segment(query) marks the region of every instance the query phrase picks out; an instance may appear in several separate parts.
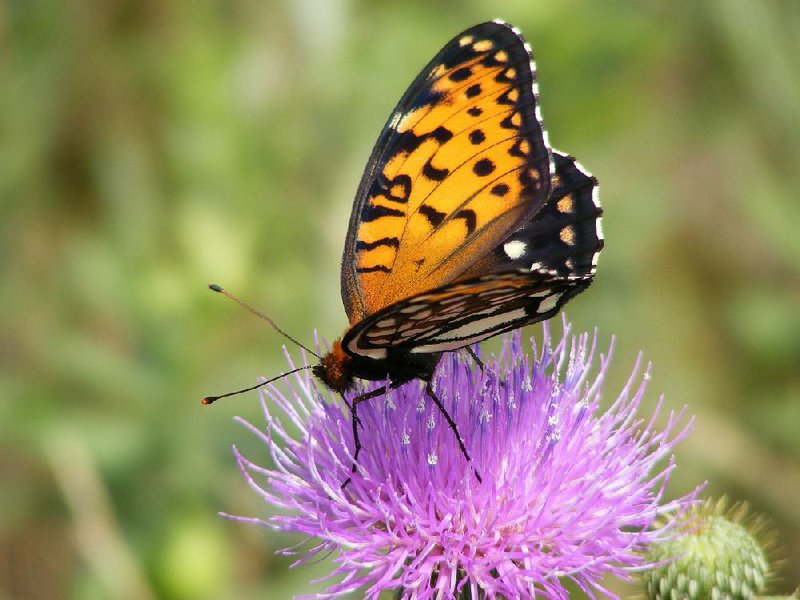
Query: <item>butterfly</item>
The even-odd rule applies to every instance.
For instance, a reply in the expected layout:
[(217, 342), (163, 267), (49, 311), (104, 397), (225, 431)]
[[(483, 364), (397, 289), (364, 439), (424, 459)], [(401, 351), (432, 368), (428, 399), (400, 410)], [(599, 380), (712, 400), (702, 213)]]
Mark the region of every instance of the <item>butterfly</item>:
[[(327, 387), (343, 395), (355, 387), (355, 380), (389, 380), (392, 389), (417, 378), (426, 383), (427, 390), (455, 432), (465, 457), (470, 458), (455, 426), (431, 387), (431, 378), (443, 352), (461, 349), (487, 338), (554, 316), (567, 301), (591, 285), (603, 243), (596, 179), (582, 169), (571, 156), (551, 150), (540, 114), (535, 70), (531, 50), (517, 29), (501, 21), (478, 24), (453, 38), (416, 77), (391, 114), (374, 147), (359, 185), (351, 215), (341, 264), (341, 296), (351, 325), (312, 371)], [(357, 406), (385, 391), (380, 388), (357, 396), (351, 403), (356, 462), (359, 450)]]
[[(457, 428), (430, 384), (442, 353), (465, 348), (481, 366), (470, 344), (554, 316), (566, 302), (591, 285), (603, 243), (597, 181), (570, 156), (551, 150), (540, 114), (536, 73), (530, 48), (517, 29), (499, 20), (473, 26), (449, 41), (418, 75), (394, 109), (377, 140), (357, 190), (345, 243), (341, 268), (341, 295), (350, 326), (311, 370), (318, 379), (344, 399), (351, 411), (354, 442), (353, 473), (360, 453), (358, 405), (413, 380), (420, 380), (455, 434), (465, 459), (471, 459)], [(388, 381), (388, 385), (360, 394), (348, 402), (344, 395), (356, 389), (356, 380)], [(206, 397), (207, 404), (221, 397)]]

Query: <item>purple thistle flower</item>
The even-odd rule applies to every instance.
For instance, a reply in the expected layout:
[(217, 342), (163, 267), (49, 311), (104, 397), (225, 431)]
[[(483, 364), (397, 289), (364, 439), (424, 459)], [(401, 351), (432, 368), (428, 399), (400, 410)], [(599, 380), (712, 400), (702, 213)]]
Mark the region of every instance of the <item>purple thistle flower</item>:
[[(563, 338), (554, 343), (546, 326), (543, 345), (535, 362), (523, 351), (519, 332), (505, 337), (500, 357), (485, 361), (483, 372), (468, 358), (450, 352), (442, 358), (433, 381), (437, 393), (454, 420), (474, 460), (470, 465), (461, 453), (454, 434), (420, 385), (408, 384), (360, 407), (362, 452), (350, 485), (340, 488), (350, 474), (353, 443), (349, 410), (321, 393), (307, 372), (296, 376), (287, 396), (271, 384), (261, 392), (267, 431), (241, 421), (264, 441), (275, 466), (261, 467), (233, 450), (248, 483), (266, 502), (286, 512), (266, 520), (229, 517), (319, 539), (293, 567), (328, 553), (336, 553), (327, 593), (312, 597), (334, 598), (359, 589), (369, 599), (390, 588), (405, 598), (569, 598), (564, 585), (571, 580), (591, 598), (598, 594), (615, 597), (600, 584), (606, 575), (628, 578), (630, 572), (648, 566), (642, 552), (652, 543), (667, 540), (679, 533), (679, 517), (693, 503), (696, 492), (669, 503), (662, 496), (674, 464), (670, 453), (691, 427), (683, 412), (671, 413), (664, 429), (655, 428), (656, 414), (648, 420), (635, 417), (649, 377), (649, 368), (639, 377), (639, 362), (621, 394), (605, 413), (599, 410), (600, 388), (612, 354), (600, 355), (599, 373), (590, 378), (596, 341), (585, 334), (571, 338), (565, 321)], [(300, 431), (295, 439), (281, 421), (286, 418)]]

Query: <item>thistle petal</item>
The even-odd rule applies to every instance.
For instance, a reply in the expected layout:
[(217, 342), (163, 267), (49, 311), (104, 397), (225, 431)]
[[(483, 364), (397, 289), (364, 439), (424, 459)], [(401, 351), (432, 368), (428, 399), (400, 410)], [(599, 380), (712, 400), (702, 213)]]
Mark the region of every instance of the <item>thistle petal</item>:
[[(664, 489), (674, 465), (671, 452), (691, 426), (683, 412), (671, 413), (664, 429), (657, 428), (655, 414), (646, 419), (637, 416), (649, 376), (649, 366), (641, 375), (639, 360), (627, 385), (604, 413), (600, 408), (601, 389), (613, 348), (596, 360), (597, 335), (571, 335), (566, 321), (562, 337), (553, 340), (548, 328), (535, 360), (524, 351), (519, 332), (505, 337), (499, 358), (485, 359), (483, 371), (451, 352), (443, 357), (432, 382), (473, 456), (472, 466), (465, 459), (452, 432), (421, 386), (413, 382), (375, 399), (360, 409), (362, 450), (357, 471), (344, 491), (340, 484), (350, 476), (353, 442), (348, 409), (329, 399), (306, 372), (287, 385), (288, 394), (274, 384), (264, 387), (261, 400), (268, 429), (246, 425), (265, 443), (264, 468), (234, 452), (248, 483), (266, 502), (285, 511), (265, 522), (276, 530), (298, 532), (319, 540), (296, 564), (336, 551), (328, 591), (314, 597), (331, 598), (359, 589), (368, 599), (392, 589), (402, 598), (447, 598), (464, 597), (567, 598), (566, 582), (577, 584), (589, 597), (614, 596), (600, 584), (607, 575), (624, 578), (647, 566), (644, 551), (654, 541), (668, 540), (679, 532), (680, 515), (695, 502), (696, 491), (671, 502), (664, 499)], [(281, 423), (290, 421), (301, 432), (294, 438)], [(656, 527), (656, 519), (667, 510), (674, 511), (670, 519)], [(258, 519), (230, 517), (263, 526)], [(364, 390), (386, 385), (372, 382)]]

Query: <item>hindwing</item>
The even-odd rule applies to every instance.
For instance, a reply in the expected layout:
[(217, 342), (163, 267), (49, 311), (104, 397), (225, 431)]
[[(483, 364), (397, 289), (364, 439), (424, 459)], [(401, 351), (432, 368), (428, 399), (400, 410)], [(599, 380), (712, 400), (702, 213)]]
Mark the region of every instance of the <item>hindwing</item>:
[(541, 209), (551, 193), (551, 154), (539, 116), (534, 67), (527, 44), (513, 27), (494, 21), (475, 26), (451, 40), (421, 72), (396, 107), (378, 139), (359, 186), (350, 221), (342, 263), (342, 297), (351, 325), (405, 298), (445, 285), (463, 275)]
[(388, 350), (402, 350), (412, 353), (433, 353), (454, 350), (513, 329), (553, 317), (568, 300), (591, 284), (590, 275), (575, 275), (563, 276), (548, 270), (531, 271), (527, 269), (483, 276), (457, 282), (419, 294), (393, 304), (366, 318), (349, 329), (342, 340), (342, 346), (348, 354), (380, 359), (386, 358)]

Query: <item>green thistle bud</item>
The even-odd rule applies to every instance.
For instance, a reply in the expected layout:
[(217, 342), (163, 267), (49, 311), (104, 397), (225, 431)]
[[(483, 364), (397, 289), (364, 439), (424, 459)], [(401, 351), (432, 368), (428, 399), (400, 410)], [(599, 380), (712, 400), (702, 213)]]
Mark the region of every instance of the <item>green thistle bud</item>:
[(653, 547), (648, 556), (649, 562), (663, 564), (644, 574), (643, 578), (647, 598), (654, 600), (698, 600), (709, 599), (732, 600), (750, 600), (763, 593), (770, 573), (766, 552), (757, 538), (762, 526), (757, 520), (744, 525), (747, 509), (743, 503), (726, 511), (726, 500), (722, 499), (716, 502), (707, 502), (687, 515), (687, 530), (685, 534)]

